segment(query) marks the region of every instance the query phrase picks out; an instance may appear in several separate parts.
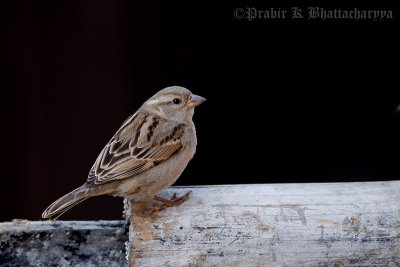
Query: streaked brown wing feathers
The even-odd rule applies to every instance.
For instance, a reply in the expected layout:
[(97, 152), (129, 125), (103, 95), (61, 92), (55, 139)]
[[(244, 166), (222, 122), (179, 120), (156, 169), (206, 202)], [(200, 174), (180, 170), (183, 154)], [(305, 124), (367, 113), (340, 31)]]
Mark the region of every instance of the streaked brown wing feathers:
[(87, 184), (89, 185), (105, 183), (114, 180), (128, 178), (143, 172), (151, 168), (157, 164), (166, 160), (183, 148), (182, 139), (184, 132), (184, 125), (166, 121), (157, 116), (138, 111), (124, 122), (118, 131), (104, 148), (98, 157), (88, 176)]

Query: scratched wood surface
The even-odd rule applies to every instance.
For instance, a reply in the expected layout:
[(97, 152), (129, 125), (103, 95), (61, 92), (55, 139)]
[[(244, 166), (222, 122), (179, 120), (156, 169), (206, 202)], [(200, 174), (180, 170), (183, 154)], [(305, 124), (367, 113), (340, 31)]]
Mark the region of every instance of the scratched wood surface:
[(160, 196), (171, 197), (174, 192), (182, 195), (189, 190), (193, 191), (188, 201), (178, 207), (173, 207), (147, 217), (148, 204), (137, 203), (132, 206), (132, 222), (130, 232), (130, 266), (400, 266), (400, 181), (384, 182), (305, 184), (273, 184), (176, 187), (164, 191)]
[(128, 239), (125, 221), (56, 221), (58, 222), (42, 221), (13, 220), (12, 222), (6, 222), (0, 223), (0, 267), (12, 267), (19, 266), (28, 267), (32, 266), (45, 267), (49, 266), (66, 267), (90, 267), (101, 266), (116, 267), (125, 266), (127, 262), (126, 257), (126, 247), (125, 243)]

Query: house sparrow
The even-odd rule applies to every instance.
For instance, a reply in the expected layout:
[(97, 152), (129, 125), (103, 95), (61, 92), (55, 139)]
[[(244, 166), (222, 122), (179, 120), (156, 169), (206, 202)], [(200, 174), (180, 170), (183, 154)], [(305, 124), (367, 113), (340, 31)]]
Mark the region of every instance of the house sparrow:
[(179, 205), (187, 199), (190, 191), (180, 198), (174, 197), (170, 200), (156, 196), (157, 193), (171, 185), (178, 179), (195, 153), (197, 142), (195, 126), (192, 120), (194, 108), (204, 102), (205, 98), (193, 94), (185, 88), (177, 86), (172, 86), (161, 90), (143, 104), (138, 111), (128, 118), (102, 150), (90, 171), (86, 183), (55, 201), (43, 212), (42, 217), (56, 219), (66, 211), (83, 201), (91, 197), (101, 195), (109, 195), (126, 197), (133, 201), (150, 197), (165, 204), (156, 209), (160, 210), (166, 207)]

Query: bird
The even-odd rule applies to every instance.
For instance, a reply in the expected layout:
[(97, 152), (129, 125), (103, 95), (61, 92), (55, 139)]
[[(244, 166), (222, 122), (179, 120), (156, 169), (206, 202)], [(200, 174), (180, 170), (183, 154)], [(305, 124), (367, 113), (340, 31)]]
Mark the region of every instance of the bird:
[(161, 90), (150, 98), (132, 115), (125, 120), (117, 131), (101, 151), (89, 172), (87, 180), (84, 184), (52, 203), (42, 214), (42, 218), (55, 220), (65, 212), (88, 198), (101, 195), (109, 195), (128, 198), (131, 202), (149, 198), (162, 202), (161, 206), (156, 207), (154, 211), (158, 211), (168, 207), (180, 205), (188, 198), (191, 191), (177, 199), (175, 194), (170, 200), (157, 196), (157, 193), (173, 184), (180, 176), (195, 153), (197, 144), (196, 129), (192, 120), (195, 108), (206, 100), (205, 98), (191, 93), (188, 89), (178, 86), (170, 86)]

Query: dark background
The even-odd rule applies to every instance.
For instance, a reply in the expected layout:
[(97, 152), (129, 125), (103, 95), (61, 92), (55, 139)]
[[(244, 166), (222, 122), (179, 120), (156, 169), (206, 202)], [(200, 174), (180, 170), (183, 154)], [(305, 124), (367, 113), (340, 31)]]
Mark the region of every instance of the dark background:
[[(294, 2), (282, 1), (211, 3), (202, 2), (108, 1), (30, 1), (14, 2), (2, 10), (5, 33), (2, 37), (5, 69), (2, 85), (2, 143), (0, 193), (1, 212), (0, 221), (16, 218), (39, 219), (42, 211), (54, 200), (83, 183), (98, 153), (125, 119), (158, 90), (171, 85), (181, 85), (209, 100), (197, 109), (194, 119), (197, 127), (199, 145), (196, 156), (178, 181), (178, 185), (214, 184), (364, 181), (399, 179), (400, 119), (393, 111), (400, 102), (399, 69), (399, 35), (398, 10), (391, 1), (375, 1), (371, 2), (337, 1), (333, 4), (325, 1)], [(255, 7), (259, 9), (274, 7), (288, 10), (294, 6), (318, 6), (328, 8), (390, 9), (394, 12), (394, 19), (384, 21), (322, 20), (264, 20), (250, 21), (235, 19), (232, 12), (237, 8)], [(61, 219), (119, 219), (122, 211), (121, 199), (109, 197), (98, 197), (84, 202), (64, 215)]]

